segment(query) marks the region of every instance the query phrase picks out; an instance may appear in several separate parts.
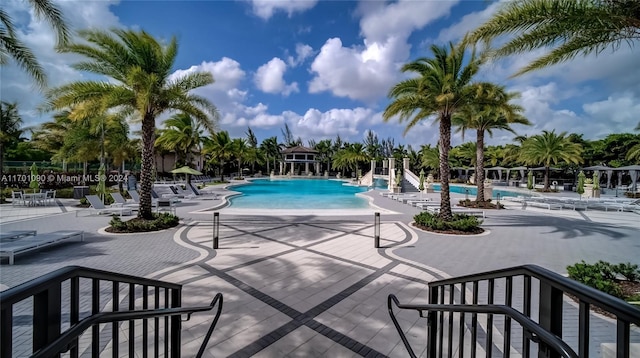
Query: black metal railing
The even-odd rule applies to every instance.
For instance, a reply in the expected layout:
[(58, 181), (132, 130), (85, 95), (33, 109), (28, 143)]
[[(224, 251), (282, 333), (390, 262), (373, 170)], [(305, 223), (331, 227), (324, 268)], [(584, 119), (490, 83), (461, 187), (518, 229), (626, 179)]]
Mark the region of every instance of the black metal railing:
[[(483, 350), (488, 358), (498, 354), (507, 358), (515, 351), (524, 358), (533, 355), (540, 357), (589, 357), (597, 352), (591, 352), (591, 319), (593, 306), (615, 319), (613, 338), (617, 357), (626, 358), (630, 357), (631, 337), (631, 325), (640, 326), (640, 310), (617, 298), (535, 265), (521, 266), (437, 281), (429, 284), (429, 303), (424, 305), (402, 305), (394, 295), (389, 295), (388, 308), (392, 319), (410, 356), (417, 356), (393, 312), (394, 305), (400, 309), (418, 311), (421, 317), (427, 317), (427, 340), (425, 353), (427, 357), (476, 357), (478, 348)], [(563, 336), (563, 329), (570, 331)], [(577, 303), (573, 306), (569, 300), (573, 300)]]
[[(219, 293), (208, 307), (181, 308), (182, 285), (100, 270), (74, 266), (70, 266), (55, 271), (0, 293), (0, 358), (24, 355), (46, 357), (55, 356), (68, 350), (70, 358), (89, 354), (96, 358), (108, 345), (114, 358), (119, 356), (121, 329), (128, 333), (126, 351), (128, 356), (133, 356), (140, 352), (145, 357), (149, 355), (179, 357), (181, 345), (181, 315), (211, 310), (217, 303), (218, 309), (201, 349), (203, 350), (216, 324), (222, 309), (222, 297)], [(23, 351), (26, 345), (31, 345), (31, 350)]]

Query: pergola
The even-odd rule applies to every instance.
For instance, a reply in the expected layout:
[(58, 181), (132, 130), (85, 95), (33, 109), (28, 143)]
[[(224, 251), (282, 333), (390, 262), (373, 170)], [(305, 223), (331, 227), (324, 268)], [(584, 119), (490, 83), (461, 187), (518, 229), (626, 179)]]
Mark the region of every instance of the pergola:
[(305, 175), (309, 175), (309, 165), (310, 163), (314, 165), (316, 175), (319, 175), (319, 162), (316, 158), (318, 153), (316, 150), (302, 146), (297, 146), (281, 150), (282, 160), (280, 163), (280, 173), (284, 173), (288, 165), (290, 168), (290, 174), (294, 175), (297, 164), (301, 165), (304, 164), (304, 171)]
[(629, 173), (631, 180), (631, 187), (634, 192), (637, 188), (637, 183), (639, 176), (640, 169), (640, 165), (634, 165), (622, 167), (612, 167), (601, 165), (596, 165), (598, 166), (593, 166), (582, 168), (582, 170), (596, 171), (600, 174), (602, 172), (606, 172), (607, 176), (607, 188), (611, 188), (611, 180), (613, 172), (617, 172), (618, 182), (618, 186), (622, 186), (622, 177), (625, 171)]

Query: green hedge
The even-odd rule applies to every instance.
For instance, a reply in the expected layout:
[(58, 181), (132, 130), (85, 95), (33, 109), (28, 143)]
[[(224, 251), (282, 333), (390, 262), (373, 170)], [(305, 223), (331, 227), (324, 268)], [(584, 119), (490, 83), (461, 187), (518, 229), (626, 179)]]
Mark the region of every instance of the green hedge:
[[(637, 283), (640, 278), (640, 272), (637, 264), (623, 263), (615, 265), (601, 260), (594, 264), (588, 264), (584, 260), (573, 265), (567, 266), (567, 271), (570, 278), (609, 294), (622, 299), (629, 300), (639, 300), (638, 295), (626, 296), (619, 284), (625, 280)], [(623, 276), (624, 280), (618, 278)]]
[(445, 221), (438, 216), (425, 211), (414, 216), (414, 220), (417, 226), (425, 227), (433, 230), (442, 231), (457, 231), (474, 233), (479, 232), (482, 221), (478, 219), (474, 216), (470, 216), (462, 214), (453, 214), (453, 221)]
[(115, 215), (110, 222), (110, 227), (106, 229), (107, 232), (120, 233), (126, 233), (147, 232), (163, 230), (177, 226), (179, 223), (179, 217), (173, 215), (168, 213), (162, 213), (158, 214), (153, 214), (154, 218), (153, 220), (147, 220), (136, 218), (125, 221), (123, 221)]

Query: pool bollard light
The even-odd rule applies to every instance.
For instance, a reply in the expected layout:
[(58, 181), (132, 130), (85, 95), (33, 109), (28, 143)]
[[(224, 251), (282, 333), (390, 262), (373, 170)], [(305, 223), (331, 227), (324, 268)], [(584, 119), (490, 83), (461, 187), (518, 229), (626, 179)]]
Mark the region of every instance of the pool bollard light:
[(218, 249), (219, 247), (219, 212), (214, 212), (213, 215), (213, 249)]
[(374, 217), (374, 247), (376, 248), (380, 248), (380, 214), (379, 212), (375, 212)]

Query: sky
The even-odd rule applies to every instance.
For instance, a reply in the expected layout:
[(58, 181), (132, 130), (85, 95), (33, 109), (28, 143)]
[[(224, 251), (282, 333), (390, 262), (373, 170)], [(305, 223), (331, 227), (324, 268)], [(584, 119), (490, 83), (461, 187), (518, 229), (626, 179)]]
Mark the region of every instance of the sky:
[[(370, 129), (381, 139), (393, 138), (396, 144), (410, 145), (414, 148), (437, 142), (438, 128), (431, 120), (424, 121), (405, 133), (405, 125), (394, 119), (383, 123), (382, 113), (390, 101), (387, 94), (392, 85), (407, 77), (399, 71), (403, 64), (431, 54), (430, 46), (458, 42), (462, 36), (488, 19), (501, 4), (497, 1), (473, 0), (326, 1), (308, 0), (147, 1), (84, 0), (80, 1), (56, 1), (73, 30), (92, 28), (105, 29), (115, 28), (142, 29), (165, 42), (175, 36), (180, 43), (173, 77), (192, 71), (210, 71), (216, 82), (195, 91), (212, 101), (221, 115), (217, 127), (230, 133), (232, 138), (245, 137), (249, 126), (260, 141), (275, 135), (282, 142), (285, 123), (302, 141), (340, 138), (352, 142), (362, 141)], [(495, 61), (484, 66), (476, 79), (496, 82), (522, 95), (516, 102), (522, 105), (532, 126), (515, 125), (514, 130), (520, 135), (531, 135), (550, 130), (580, 133), (586, 139), (600, 139), (611, 133), (632, 132), (640, 120), (640, 71), (638, 50), (623, 43), (616, 51), (608, 50), (516, 78), (510, 76), (541, 53), (535, 52)], [(18, 27), (20, 38), (33, 50), (46, 72), (52, 87), (93, 77), (72, 68), (81, 58), (76, 55), (55, 53), (55, 35), (50, 27), (33, 16), (26, 0), (3, 0), (3, 5)], [(38, 111), (45, 99), (27, 75), (11, 62), (1, 67), (0, 97), (5, 101), (18, 103), (25, 126), (35, 126), (51, 119), (52, 114)], [(514, 134), (499, 130), (487, 142), (494, 145), (512, 142)], [(453, 145), (462, 143), (461, 133), (453, 133)], [(465, 133), (465, 141), (474, 140), (474, 133)], [(161, 128), (165, 114), (157, 123)]]

